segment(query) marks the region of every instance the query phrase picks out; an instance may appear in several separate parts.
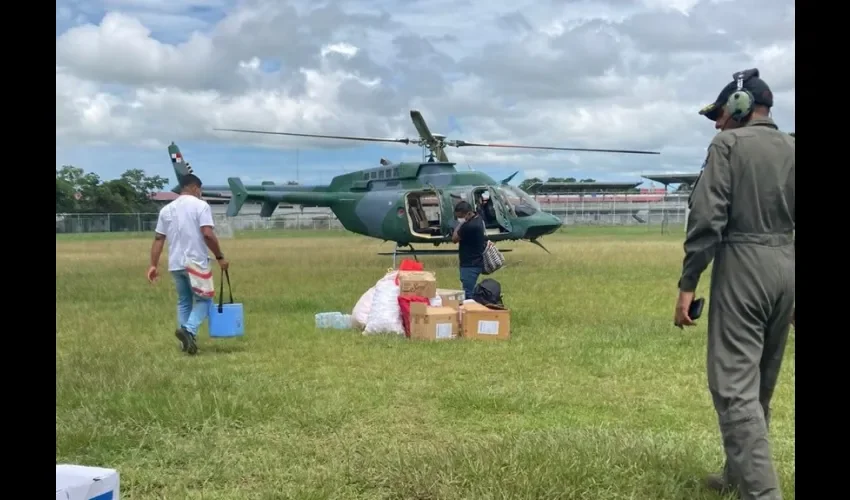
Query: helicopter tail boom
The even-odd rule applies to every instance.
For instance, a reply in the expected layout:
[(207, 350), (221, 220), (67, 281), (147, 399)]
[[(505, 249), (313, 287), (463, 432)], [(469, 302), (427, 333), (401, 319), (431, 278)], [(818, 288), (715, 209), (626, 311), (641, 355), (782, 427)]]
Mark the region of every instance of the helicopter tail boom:
[[(260, 185), (253, 185), (245, 186), (239, 177), (228, 178), (228, 185), (203, 185), (201, 194), (206, 198), (220, 198), (229, 199), (227, 210), (227, 217), (237, 216), (246, 201), (262, 202), (260, 217), (270, 217), (280, 202), (308, 206), (329, 207), (336, 201), (337, 197), (328, 192), (329, 186), (323, 186), (275, 185), (273, 181), (265, 181)], [(173, 141), (168, 148), (170, 159), (176, 176), (177, 184), (170, 190), (175, 193), (180, 193), (180, 183), (185, 175), (194, 173), (192, 168), (182, 155), (178, 146)]]
[(305, 206), (324, 207), (332, 207), (338, 200), (337, 194), (331, 192), (316, 190), (310, 191), (303, 188), (299, 191), (297, 187), (286, 186), (286, 190), (267, 190), (247, 188), (239, 178), (233, 177), (227, 179), (231, 195), (227, 210), (227, 216), (232, 217), (237, 215), (246, 201), (262, 201), (261, 216), (266, 217), (270, 216), (279, 203), (287, 203)]

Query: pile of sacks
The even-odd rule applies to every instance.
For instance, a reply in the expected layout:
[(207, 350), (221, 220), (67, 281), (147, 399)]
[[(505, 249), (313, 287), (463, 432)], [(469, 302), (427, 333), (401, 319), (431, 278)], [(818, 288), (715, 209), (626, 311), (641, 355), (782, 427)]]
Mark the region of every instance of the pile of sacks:
[[(404, 335), (410, 331), (405, 328), (405, 319), (400, 302), (408, 302), (405, 297), (400, 297), (401, 293), (399, 273), (406, 271), (423, 271), (424, 268), (421, 263), (405, 259), (401, 263), (398, 270), (390, 270), (372, 287), (363, 294), (353, 309), (351, 321), (353, 327), (360, 329), (365, 335), (388, 334)], [(428, 302), (432, 305), (440, 305), (440, 296), (436, 296)], [(409, 298), (421, 300), (418, 296)]]

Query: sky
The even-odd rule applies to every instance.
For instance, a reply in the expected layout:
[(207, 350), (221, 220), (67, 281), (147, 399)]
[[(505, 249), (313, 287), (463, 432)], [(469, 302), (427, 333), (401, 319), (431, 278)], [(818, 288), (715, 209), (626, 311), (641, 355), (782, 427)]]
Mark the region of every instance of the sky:
[(781, 130), (795, 130), (795, 9), (793, 0), (295, 0), (58, 0), (56, 4), (56, 167), (71, 164), (111, 180), (132, 167), (176, 181), (166, 149), (173, 140), (206, 185), (226, 184), (226, 177), (239, 176), (246, 182), (298, 180), (301, 184), (327, 183), (337, 174), (377, 166), (381, 157), (394, 161), (420, 161), (423, 152), (416, 145), (374, 145), (357, 142), (218, 132), (214, 127), (395, 138), (418, 137), (408, 111), (420, 109), (431, 131), (455, 139), (543, 146), (659, 150), (661, 155), (556, 152), (481, 148), (447, 148), (447, 155), (459, 168), (486, 172), (498, 180), (518, 170), (514, 183), (529, 177), (574, 177), (616, 182), (639, 182), (642, 174), (698, 172), (715, 129), (698, 111), (714, 100), (736, 71), (756, 67), (775, 94), (773, 116)]

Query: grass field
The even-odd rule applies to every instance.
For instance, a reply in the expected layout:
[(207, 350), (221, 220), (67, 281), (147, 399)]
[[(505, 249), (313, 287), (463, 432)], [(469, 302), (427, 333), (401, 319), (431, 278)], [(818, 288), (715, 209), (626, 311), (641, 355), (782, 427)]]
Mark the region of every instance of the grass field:
[[(221, 243), (231, 262), (235, 299), (246, 307), (246, 337), (211, 341), (203, 330), (196, 358), (182, 355), (173, 336), (176, 294), (167, 275), (153, 287), (144, 279), (151, 237), (57, 237), (56, 461), (113, 467), (120, 471), (122, 498), (131, 499), (696, 499), (719, 498), (700, 487), (698, 479), (722, 466), (721, 442), (705, 378), (705, 322), (683, 332), (671, 326), (681, 254), (681, 233), (665, 236), (643, 230), (582, 229), (545, 238), (552, 256), (527, 243), (506, 244), (509, 267), (496, 274), (512, 312), (513, 337), (509, 342), (410, 342), (401, 338), (367, 337), (355, 331), (315, 330), (313, 315), (323, 311), (348, 311), (391, 264), (391, 258), (375, 255), (392, 245), (340, 232), (238, 235)], [(773, 405), (772, 444), (786, 499), (794, 499), (794, 331)], [(427, 269), (435, 271), (440, 287), (459, 288), (455, 256), (422, 257)], [(699, 290), (707, 291), (708, 272)]]

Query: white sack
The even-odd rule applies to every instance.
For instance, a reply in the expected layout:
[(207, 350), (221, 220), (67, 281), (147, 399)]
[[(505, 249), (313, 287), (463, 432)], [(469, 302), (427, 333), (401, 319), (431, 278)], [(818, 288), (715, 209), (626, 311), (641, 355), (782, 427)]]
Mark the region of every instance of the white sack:
[(373, 286), (363, 294), (355, 306), (352, 312), (352, 325), (357, 328), (362, 329), (366, 326), (372, 306), (375, 290), (375, 286)]
[(386, 277), (376, 284), (375, 291), (364, 334), (371, 335), (386, 333), (394, 333), (400, 335), (404, 335), (404, 330), (401, 318), (401, 311), (398, 302), (400, 287), (396, 284), (393, 277), (389, 279)]
[[(374, 298), (375, 286), (373, 286), (363, 294), (356, 304), (352, 312), (352, 327), (357, 328), (362, 330), (366, 327)], [(378, 282), (389, 279), (394, 280), (397, 274), (396, 271), (390, 271)]]

